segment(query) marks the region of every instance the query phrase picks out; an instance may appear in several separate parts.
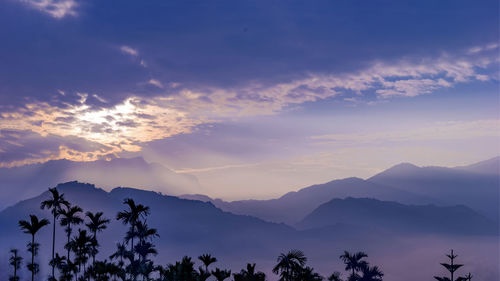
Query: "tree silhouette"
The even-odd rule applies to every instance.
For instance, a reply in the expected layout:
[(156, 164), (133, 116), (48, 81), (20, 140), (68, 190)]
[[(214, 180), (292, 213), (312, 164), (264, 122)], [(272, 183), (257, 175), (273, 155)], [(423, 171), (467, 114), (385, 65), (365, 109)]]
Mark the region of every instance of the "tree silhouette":
[(218, 280), (216, 281), (222, 281), (226, 279), (231, 276), (231, 270), (222, 270), (218, 268), (216, 268), (215, 271), (213, 271), (211, 272), (213, 276)]
[[(54, 259), (55, 249), (55, 237), (56, 219), (60, 213), (62, 206), (69, 207), (69, 202), (64, 199), (64, 194), (60, 194), (56, 188), (49, 188), (50, 196), (52, 197), (42, 202), (40, 208), (43, 209), (50, 209), (53, 216), (53, 228), (52, 251), (52, 259)], [(54, 272), (55, 266), (52, 266), (52, 277), (54, 280)]]
[[(446, 277), (442, 277), (434, 276), (435, 279), (439, 281), (465, 281), (469, 277), (459, 277), (455, 280), (454, 278), (454, 274), (457, 270), (463, 266), (463, 264), (457, 264), (456, 265), (455, 260), (458, 256), (454, 254), (455, 253), (452, 249), (450, 255), (445, 255), (450, 259), (450, 263), (441, 263), (442, 266), (445, 267), (450, 274), (450, 278)], [(469, 274), (470, 279), (473, 277)]]
[(360, 279), (359, 277), (359, 281), (382, 281), (383, 274), (380, 269), (376, 266), (371, 267), (367, 264), (361, 267), (361, 271), (362, 275)]
[(20, 268), (23, 258), (18, 255), (18, 249), (11, 249), (10, 251), (11, 255), (9, 259), (9, 263), (13, 268), (13, 274), (15, 275), (9, 276), (9, 281), (19, 281), (19, 276), (17, 276), (17, 272)]
[(92, 236), (88, 235), (86, 230), (79, 229), (77, 234), (70, 242), (70, 246), (75, 254), (75, 263), (78, 267), (78, 273), (82, 273), (82, 264), (83, 266), (83, 272), (85, 272), (85, 266), (89, 258), (91, 252), (92, 242)]
[(32, 281), (34, 281), (34, 277), (38, 270), (38, 264), (34, 263), (34, 258), (37, 254), (39, 244), (35, 242), (35, 236), (38, 231), (42, 228), (51, 223), (46, 219), (39, 220), (37, 216), (33, 215), (30, 215), (30, 220), (29, 222), (25, 220), (20, 220), (18, 224), (25, 234), (30, 234), (32, 238), (30, 243), (28, 243), (28, 251), (31, 252), (31, 263), (27, 265), (28, 270), (32, 272)]
[(198, 258), (205, 266), (205, 271), (208, 272), (209, 272), (208, 267), (210, 264), (217, 262), (217, 259), (209, 254), (202, 254), (204, 255), (200, 255)]
[(364, 258), (368, 256), (363, 252), (359, 252), (352, 254), (347, 251), (343, 251), (345, 252), (340, 256), (340, 258), (344, 263), (346, 265), (345, 270), (347, 271), (351, 271), (351, 275), (349, 276), (347, 280), (352, 281), (354, 281), (359, 280), (360, 276), (356, 273), (358, 272), (364, 267), (368, 265), (367, 262), (362, 260)]
[(297, 279), (301, 281), (319, 281), (323, 280), (323, 277), (318, 274), (319, 273), (314, 272), (313, 268), (307, 266), (307, 267), (301, 269), (298, 274)]
[(235, 281), (265, 281), (266, 277), (264, 273), (262, 272), (255, 272), (256, 263), (250, 264), (249, 262), (246, 267), (246, 271), (245, 269), (243, 269), (238, 273), (233, 274), (234, 280)]
[(135, 204), (134, 200), (130, 198), (126, 198), (123, 203), (128, 206), (128, 210), (120, 211), (117, 215), (116, 219), (121, 221), (125, 224), (130, 224), (130, 232), (134, 235), (130, 236), (131, 244), (130, 248), (132, 252), (134, 248), (134, 241), (135, 229), (138, 221), (141, 217), (143, 218), (149, 214), (149, 207), (144, 206), (141, 204)]
[(60, 211), (61, 220), (60, 221), (61, 226), (65, 226), (65, 230), (67, 237), (67, 243), (65, 246), (66, 250), (67, 248), (67, 254), (66, 259), (69, 263), (70, 261), (70, 248), (69, 243), (71, 238), (72, 232), (72, 226), (74, 226), (82, 223), (83, 219), (77, 215), (82, 212), (83, 212), (82, 208), (81, 208), (77, 206), (72, 206), (69, 203), (67, 208)]
[(272, 271), (276, 274), (280, 274), (280, 281), (292, 281), (298, 274), (306, 263), (307, 259), (303, 252), (299, 250), (292, 250), (285, 254), (281, 253), (277, 260), (278, 264), (274, 267)]
[(341, 274), (341, 273), (337, 271), (335, 272), (331, 275), (328, 278), (329, 281), (342, 281), (341, 276), (340, 278)]
[(86, 215), (89, 219), (90, 220), (86, 225), (90, 232), (92, 233), (93, 237), (93, 245), (91, 255), (92, 253), (92, 260), (93, 266), (95, 263), (95, 257), (97, 253), (97, 249), (98, 245), (97, 241), (97, 233), (102, 231), (107, 228), (107, 224), (111, 221), (110, 220), (102, 217), (104, 213), (100, 212), (94, 213), (90, 212), (86, 212)]

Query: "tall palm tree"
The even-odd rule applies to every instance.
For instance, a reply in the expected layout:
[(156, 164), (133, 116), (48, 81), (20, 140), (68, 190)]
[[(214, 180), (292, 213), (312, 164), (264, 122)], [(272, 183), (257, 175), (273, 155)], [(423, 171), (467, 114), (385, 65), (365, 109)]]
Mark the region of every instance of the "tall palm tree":
[(299, 272), (306, 263), (307, 259), (303, 252), (299, 250), (292, 250), (285, 254), (281, 253), (277, 260), (278, 264), (274, 267), (272, 271), (276, 274), (280, 274), (280, 281), (291, 281), (297, 276)]
[(376, 266), (371, 267), (367, 265), (366, 266), (362, 266), (361, 271), (362, 275), (359, 281), (382, 281), (382, 277), (385, 275), (381, 272), (381, 270)]
[(65, 231), (67, 235), (67, 243), (65, 247), (67, 250), (67, 254), (66, 259), (69, 263), (70, 259), (70, 250), (69, 243), (71, 238), (72, 230), (72, 226), (78, 225), (82, 223), (83, 219), (77, 214), (83, 212), (82, 208), (68, 204), (67, 208), (60, 211), (61, 218), (60, 222), (61, 226), (66, 226)]
[(205, 266), (205, 271), (208, 272), (209, 272), (208, 267), (210, 264), (217, 262), (217, 259), (209, 254), (202, 254), (204, 255), (200, 255), (198, 258)]
[(104, 213), (100, 212), (94, 213), (90, 212), (86, 212), (86, 215), (89, 219), (90, 220), (86, 225), (90, 232), (92, 233), (94, 242), (95, 242), (93, 246), (92, 253), (92, 260), (93, 266), (95, 263), (95, 257), (97, 253), (97, 245), (98, 247), (97, 238), (97, 233), (102, 231), (107, 228), (107, 224), (111, 221), (110, 220), (102, 217)]
[(344, 251), (344, 254), (341, 255), (340, 258), (344, 263), (346, 265), (345, 270), (347, 271), (351, 271), (351, 275), (348, 278), (348, 280), (358, 280), (360, 276), (356, 273), (358, 272), (364, 267), (368, 265), (367, 262), (362, 260), (364, 258), (368, 256), (363, 252), (359, 252), (352, 254), (347, 251)]
[(212, 271), (212, 275), (218, 280), (216, 281), (222, 281), (226, 279), (231, 276), (231, 270), (222, 270), (218, 268), (216, 268), (215, 271)]
[[(60, 194), (56, 188), (49, 188), (49, 190), (51, 197), (41, 203), (41, 209), (50, 209), (53, 216), (53, 228), (52, 251), (52, 259), (54, 259), (55, 249), (55, 236), (56, 220), (63, 206), (69, 207), (69, 202), (64, 199), (64, 194)], [(55, 267), (53, 264), (52, 269), (52, 277), (54, 280), (54, 271)]]
[[(136, 204), (134, 200), (130, 198), (126, 198), (123, 203), (128, 206), (128, 210), (120, 211), (117, 215), (116, 219), (121, 220), (123, 224), (129, 224), (131, 228), (131, 233), (135, 233), (135, 228), (137, 223), (140, 218), (143, 218), (148, 215), (150, 211), (148, 207), (141, 204)], [(131, 243), (130, 248), (132, 252), (134, 248), (133, 235), (131, 238)]]
[(9, 259), (9, 264), (13, 266), (14, 274), (14, 275), (9, 277), (9, 281), (19, 281), (19, 277), (17, 275), (17, 270), (20, 269), (21, 263), (23, 259), (23, 258), (18, 255), (18, 249), (11, 249), (10, 251), (11, 255)]
[(85, 266), (88, 260), (91, 251), (92, 241), (92, 236), (88, 235), (86, 230), (79, 229), (77, 234), (70, 242), (70, 246), (75, 254), (75, 262), (78, 266), (78, 273), (82, 272), (82, 264), (84, 273), (85, 271)]
[(37, 255), (38, 245), (35, 241), (35, 236), (38, 231), (42, 228), (51, 223), (46, 219), (39, 220), (37, 216), (33, 215), (30, 215), (30, 220), (29, 222), (25, 220), (20, 220), (18, 224), (25, 234), (30, 234), (32, 237), (31, 243), (28, 244), (29, 252), (30, 250), (32, 256), (30, 265), (28, 263), (28, 269), (32, 274), (32, 281), (34, 281), (34, 277), (38, 270), (38, 265), (34, 261), (34, 257)]

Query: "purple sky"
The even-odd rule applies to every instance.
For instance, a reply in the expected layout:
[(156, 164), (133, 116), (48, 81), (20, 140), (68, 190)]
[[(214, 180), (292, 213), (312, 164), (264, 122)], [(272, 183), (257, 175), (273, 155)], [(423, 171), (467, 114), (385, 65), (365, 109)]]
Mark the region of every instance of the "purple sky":
[(210, 195), (226, 198), (269, 197), (306, 185), (349, 176), (367, 177), (400, 162), (410, 162), (420, 165), (456, 166), (486, 159), (499, 155), (499, 5), (497, 0), (389, 1), (177, 1), (19, 0), (7, 0), (0, 3), (0, 116), (0, 166), (11, 166), (57, 159), (88, 161), (104, 158), (142, 156), (149, 162), (159, 162), (178, 172), (195, 174)]

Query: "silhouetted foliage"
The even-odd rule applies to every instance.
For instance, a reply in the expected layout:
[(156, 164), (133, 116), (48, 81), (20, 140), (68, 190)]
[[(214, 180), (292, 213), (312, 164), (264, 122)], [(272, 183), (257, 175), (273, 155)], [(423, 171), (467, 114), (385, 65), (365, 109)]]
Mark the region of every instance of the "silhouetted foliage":
[(439, 281), (467, 281), (472, 280), (472, 276), (470, 272), (468, 275), (464, 277), (459, 277), (456, 279), (454, 279), (454, 275), (457, 270), (463, 266), (463, 264), (457, 264), (456, 265), (455, 260), (458, 256), (459, 255), (455, 255), (453, 250), (451, 250), (450, 254), (445, 256), (449, 257), (450, 263), (441, 263), (442, 266), (446, 268), (446, 269), (450, 274), (450, 278), (446, 277), (442, 277), (434, 276), (435, 279)]
[(19, 225), (23, 232), (32, 236), (31, 242), (27, 244), (28, 251), (31, 253), (31, 263), (28, 263), (27, 266), (28, 270), (32, 273), (32, 281), (34, 281), (36, 273), (39, 271), (39, 264), (35, 263), (34, 259), (38, 252), (39, 244), (35, 242), (35, 236), (38, 231), (42, 228), (51, 223), (46, 219), (39, 220), (37, 216), (33, 215), (30, 215), (30, 221), (23, 220), (19, 221)]
[(11, 249), (10, 251), (11, 255), (9, 258), (9, 263), (13, 268), (13, 275), (9, 276), (9, 281), (19, 281), (19, 276), (17, 275), (17, 271), (20, 269), (23, 258), (18, 255), (18, 249)]
[(255, 270), (256, 264), (254, 263), (252, 264), (248, 263), (246, 269), (243, 269), (238, 273), (233, 274), (234, 280), (235, 281), (265, 281), (266, 277), (264, 273), (262, 272), (256, 272)]
[[(52, 249), (52, 260), (55, 256), (55, 248), (56, 220), (59, 215), (61, 211), (63, 206), (69, 207), (69, 202), (64, 199), (64, 194), (60, 194), (56, 188), (49, 188), (49, 190), (51, 197), (48, 199), (42, 202), (40, 208), (43, 209), (50, 209), (53, 216), (53, 226)], [(52, 279), (55, 279), (54, 273), (55, 265), (52, 265)]]
[[(65, 246), (67, 252), (65, 257), (56, 252), (48, 263), (52, 268), (52, 274), (48, 281), (135, 281), (142, 276), (142, 281), (206, 281), (211, 275), (218, 281), (223, 281), (231, 276), (231, 270), (217, 268), (209, 272), (209, 266), (218, 260), (210, 254), (199, 255), (198, 259), (204, 265), (197, 268), (191, 258), (185, 255), (180, 261), (164, 266), (155, 264), (152, 257), (158, 254), (154, 244), (154, 239), (159, 237), (158, 231), (147, 224), (147, 218), (150, 213), (149, 207), (141, 204), (136, 204), (133, 199), (128, 198), (123, 201), (127, 208), (117, 214), (116, 219), (129, 226), (123, 238), (123, 242), (116, 244), (116, 251), (109, 256), (110, 261), (106, 260), (96, 260), (99, 246), (97, 234), (105, 230), (109, 221), (102, 212), (86, 212), (87, 221), (85, 225), (87, 229), (78, 229), (77, 233), (73, 235), (73, 227), (81, 224), (84, 220), (78, 215), (84, 211), (79, 206), (73, 206), (55, 189), (49, 189), (52, 197), (42, 202), (41, 207), (51, 209), (55, 225), (57, 217), (61, 216), (60, 225), (64, 226), (68, 241)], [(279, 276), (279, 281), (321, 281), (325, 279), (311, 267), (306, 265), (307, 258), (301, 250), (292, 250), (280, 254), (272, 271)], [(352, 253), (346, 251), (339, 257), (345, 265), (345, 269), (348, 273), (347, 280), (342, 280), (340, 272), (335, 272), (328, 277), (328, 281), (382, 281), (384, 275), (379, 267), (370, 265), (365, 259), (367, 255), (363, 252)], [(32, 281), (39, 270), (39, 266), (34, 260), (38, 253), (39, 244), (35, 240), (35, 236), (41, 228), (51, 223), (46, 219), (39, 220), (35, 215), (30, 215), (30, 221), (20, 220), (19, 225), (24, 233), (30, 234), (32, 239), (27, 245), (28, 250), (31, 254), (31, 262), (26, 265), (32, 276)], [(256, 270), (256, 263), (249, 264), (238, 273), (233, 273), (234, 281), (266, 281), (266, 275), (262, 272)], [(455, 263), (456, 256), (453, 251), (448, 256), (450, 263), (441, 263), (450, 273), (450, 277), (434, 277), (440, 281), (472, 281), (472, 274), (454, 279), (454, 273), (464, 265)], [(18, 271), (21, 265), (22, 258), (18, 254), (18, 250), (12, 249), (9, 261), (14, 270), (8, 281), (19, 281)], [(60, 273), (57, 279), (53, 273), (56, 267)], [(55, 228), (54, 226), (52, 241), (54, 246), (55, 236)], [(72, 252), (75, 259), (70, 259)]]

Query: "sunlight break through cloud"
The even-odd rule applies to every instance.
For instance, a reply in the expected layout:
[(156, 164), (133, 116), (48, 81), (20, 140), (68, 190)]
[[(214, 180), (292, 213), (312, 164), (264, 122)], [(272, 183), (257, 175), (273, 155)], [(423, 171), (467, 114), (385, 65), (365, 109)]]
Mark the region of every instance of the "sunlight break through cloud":
[[(267, 86), (256, 83), (235, 89), (209, 88), (198, 90), (179, 87), (165, 89), (168, 93), (149, 98), (132, 95), (115, 106), (107, 107), (104, 98), (102, 107), (97, 108), (87, 101), (89, 94), (77, 94), (81, 97), (77, 104), (68, 104), (64, 108), (45, 103), (31, 103), (20, 109), (12, 110), (3, 110), (0, 114), (0, 130), (19, 131), (32, 131), (43, 137), (51, 135), (64, 137), (75, 136), (107, 148), (91, 152), (84, 152), (73, 149), (67, 150), (67, 146), (61, 146), (58, 151), (51, 154), (52, 159), (64, 158), (78, 160), (93, 160), (126, 151), (131, 152), (140, 151), (143, 144), (154, 140), (167, 138), (176, 134), (190, 133), (197, 125), (222, 121), (240, 116), (266, 115), (279, 113), (290, 105), (295, 105), (343, 95), (348, 92), (364, 97), (365, 93), (374, 92), (378, 98), (384, 100), (395, 96), (410, 97), (431, 93), (442, 88), (450, 88), (459, 83), (497, 79), (496, 74), (487, 73), (488, 68), (498, 64), (498, 58), (491, 55), (491, 51), (498, 49), (491, 47), (480, 48), (472, 54), (455, 57), (444, 55), (440, 58), (423, 60), (418, 62), (403, 60), (393, 64), (378, 62), (363, 70), (353, 73), (334, 75), (311, 74), (306, 78), (290, 82)], [(139, 54), (135, 49), (122, 47), (122, 51), (132, 56)], [(36, 155), (18, 163), (29, 163), (42, 161)], [(160, 88), (164, 85), (160, 80), (152, 79), (148, 83)], [(12, 161), (1, 165), (13, 165)], [(335, 134), (335, 138), (344, 138)]]

